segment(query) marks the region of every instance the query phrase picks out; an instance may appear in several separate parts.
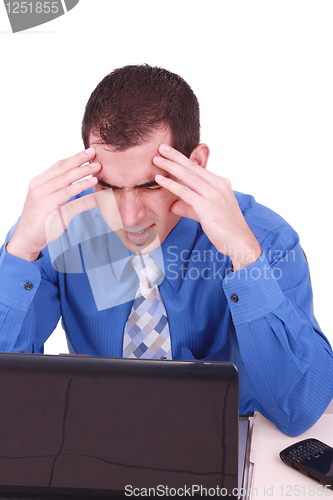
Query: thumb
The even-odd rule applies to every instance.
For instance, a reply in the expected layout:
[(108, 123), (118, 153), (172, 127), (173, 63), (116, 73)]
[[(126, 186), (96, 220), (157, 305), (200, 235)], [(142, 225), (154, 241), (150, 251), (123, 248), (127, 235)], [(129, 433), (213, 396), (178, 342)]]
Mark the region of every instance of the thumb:
[(50, 214), (45, 221), (45, 230), (47, 243), (54, 241), (60, 237), (64, 232), (73, 218), (80, 213), (81, 213), (97, 206), (97, 203), (94, 192), (93, 194), (86, 195), (64, 204)]
[(177, 215), (195, 220), (199, 223), (199, 220), (195, 212), (191, 206), (185, 202), (181, 200), (177, 200), (172, 204), (170, 208), (170, 212), (176, 215)]

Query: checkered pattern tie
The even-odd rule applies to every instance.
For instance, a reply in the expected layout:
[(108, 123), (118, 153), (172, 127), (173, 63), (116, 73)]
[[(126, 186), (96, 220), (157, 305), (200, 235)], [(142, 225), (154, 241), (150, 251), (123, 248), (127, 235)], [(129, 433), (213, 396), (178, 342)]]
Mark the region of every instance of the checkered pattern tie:
[(158, 278), (163, 274), (150, 255), (137, 255), (132, 259), (132, 264), (139, 278), (140, 282), (139, 287), (134, 300), (131, 312), (125, 326), (124, 332), (123, 349), (123, 357), (130, 358), (155, 359), (172, 359), (171, 350), (171, 342), (168, 321), (166, 312), (157, 284)]

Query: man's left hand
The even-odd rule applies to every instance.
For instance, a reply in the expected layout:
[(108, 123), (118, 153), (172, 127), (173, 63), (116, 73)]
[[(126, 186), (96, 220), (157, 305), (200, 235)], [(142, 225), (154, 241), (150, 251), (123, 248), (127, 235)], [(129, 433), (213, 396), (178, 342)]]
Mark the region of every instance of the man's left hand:
[(170, 209), (172, 213), (198, 221), (201, 225), (204, 232), (219, 252), (230, 257), (232, 261), (234, 270), (250, 265), (260, 257), (261, 253), (260, 245), (247, 224), (240, 209), (229, 180), (206, 170), (170, 146), (162, 144), (159, 148), (160, 156), (153, 157), (153, 163), (167, 172), (173, 178), (156, 175), (155, 179), (157, 183), (179, 197), (179, 200), (174, 202)]

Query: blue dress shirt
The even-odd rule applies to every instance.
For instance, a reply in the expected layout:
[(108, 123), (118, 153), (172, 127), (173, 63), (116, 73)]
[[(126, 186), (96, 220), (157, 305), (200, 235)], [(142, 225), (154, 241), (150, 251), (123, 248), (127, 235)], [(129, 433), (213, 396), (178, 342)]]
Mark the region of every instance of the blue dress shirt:
[[(250, 413), (257, 409), (287, 435), (301, 434), (319, 418), (333, 397), (333, 355), (328, 341), (321, 331), (312, 311), (312, 294), (308, 267), (296, 233), (280, 216), (256, 202), (251, 196), (235, 193), (243, 215), (262, 248), (262, 256), (251, 265), (234, 272), (230, 258), (218, 252), (196, 221), (182, 218), (156, 252), (155, 260), (164, 270), (165, 277), (159, 286), (168, 317), (174, 359), (191, 360), (229, 360), (238, 367), (240, 384), (240, 413)], [(111, 230), (107, 231), (98, 207), (74, 219), (66, 232), (57, 242), (46, 247), (37, 262), (29, 263), (7, 253), (4, 245), (0, 252), (0, 351), (43, 352), (43, 344), (55, 328), (60, 317), (67, 337), (70, 352), (100, 356), (121, 357), (124, 327), (130, 312), (138, 282), (129, 262), (131, 256)], [(86, 227), (90, 227), (90, 238), (85, 232)], [(7, 236), (6, 245), (16, 227)]]

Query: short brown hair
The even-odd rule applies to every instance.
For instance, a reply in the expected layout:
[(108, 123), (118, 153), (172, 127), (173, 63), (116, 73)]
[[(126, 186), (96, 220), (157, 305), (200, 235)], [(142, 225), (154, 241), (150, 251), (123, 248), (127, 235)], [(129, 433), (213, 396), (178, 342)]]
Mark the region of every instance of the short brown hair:
[(120, 151), (139, 144), (148, 138), (153, 131), (165, 127), (169, 128), (173, 142), (172, 146), (188, 157), (200, 141), (200, 129), (199, 106), (198, 101), (190, 86), (179, 76), (164, 69), (147, 65), (133, 65), (117, 69), (105, 77), (99, 84), (91, 95), (86, 107), (82, 123), (82, 136), (85, 147), (89, 147), (89, 134), (93, 133), (101, 138), (103, 142)]

